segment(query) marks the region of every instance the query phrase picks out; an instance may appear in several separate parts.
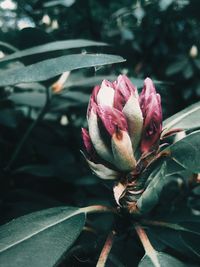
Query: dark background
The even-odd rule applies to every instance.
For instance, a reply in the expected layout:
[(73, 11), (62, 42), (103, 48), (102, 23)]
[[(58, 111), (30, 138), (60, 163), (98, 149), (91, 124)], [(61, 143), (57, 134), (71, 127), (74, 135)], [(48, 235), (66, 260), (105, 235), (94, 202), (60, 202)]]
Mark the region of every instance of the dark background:
[[(143, 1), (121, 0), (116, 1), (112, 0), (41, 1), (37, 0), (23, 1), (13, 1), (10, 9), (7, 8), (11, 1), (0, 1), (0, 41), (9, 44), (18, 49), (23, 49), (52, 41), (74, 39), (89, 39), (108, 43), (111, 46), (80, 49), (70, 51), (42, 54), (23, 58), (20, 63), (11, 63), (28, 65), (38, 61), (57, 56), (63, 53), (86, 52), (108, 53), (122, 56), (128, 60), (124, 63), (100, 68), (83, 70), (72, 72), (70, 78), (71, 83), (66, 92), (53, 96), (51, 105), (43, 120), (38, 122), (15, 160), (10, 164), (11, 159), (26, 131), (37, 117), (45, 102), (45, 96), (44, 89), (53, 83), (56, 78), (46, 82), (12, 87), (1, 88), (0, 95), (0, 170), (1, 174), (0, 187), (0, 222), (4, 223), (16, 217), (38, 210), (59, 205), (82, 206), (94, 204), (114, 204), (110, 183), (104, 183), (91, 174), (80, 152), (82, 146), (81, 135), (81, 127), (86, 125), (85, 115), (89, 96), (94, 85), (107, 76), (114, 77), (120, 73), (126, 73), (141, 89), (143, 79), (148, 76), (154, 80), (158, 91), (161, 94), (164, 118), (199, 100), (200, 96), (200, 64), (199, 49), (200, 23), (199, 19), (200, 7), (200, 1), (172, 0)], [(1, 56), (9, 54), (14, 50), (0, 43)], [(10, 67), (6, 65), (1, 65), (1, 70)]]

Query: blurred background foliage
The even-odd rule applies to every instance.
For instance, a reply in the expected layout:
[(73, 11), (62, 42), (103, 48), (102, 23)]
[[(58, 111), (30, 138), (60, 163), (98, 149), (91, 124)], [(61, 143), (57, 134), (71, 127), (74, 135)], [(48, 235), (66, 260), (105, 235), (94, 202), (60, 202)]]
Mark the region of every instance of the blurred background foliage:
[[(199, 19), (200, 2), (196, 0), (143, 0), (139, 1), (127, 0), (53, 0), (49, 1), (39, 0), (0, 0), (0, 57), (3, 61), (4, 56), (20, 50), (59, 40), (84, 39), (107, 43), (109, 46), (90, 47), (59, 50), (22, 57), (17, 60), (0, 63), (1, 70), (18, 68), (51, 58), (76, 53), (88, 54), (93, 53), (102, 53), (115, 54), (123, 57), (128, 61), (119, 64), (72, 71), (61, 92), (53, 94), (47, 110), (41, 120), (37, 121), (22, 148), (19, 144), (28, 128), (34, 123), (45, 103), (47, 96), (47, 90), (59, 77), (50, 79), (44, 82), (25, 83), (1, 88), (0, 95), (0, 165), (1, 169), (0, 192), (0, 205), (1, 217), (0, 222), (4, 223), (11, 219), (36, 210), (60, 205), (83, 206), (93, 204), (114, 204), (111, 187), (91, 174), (80, 152), (82, 146), (81, 137), (81, 127), (86, 125), (85, 117), (89, 96), (94, 85), (98, 84), (105, 78), (114, 80), (119, 73), (127, 74), (137, 86), (141, 89), (144, 77), (150, 76), (155, 82), (156, 86), (162, 97), (163, 112), (166, 117), (199, 100), (200, 96), (200, 58), (199, 54), (200, 44), (200, 23)], [(110, 227), (110, 222), (97, 221), (96, 217), (91, 223), (97, 224), (100, 232)], [(20, 153), (13, 157), (19, 147)], [(101, 236), (97, 242), (103, 241)], [(143, 253), (137, 251), (138, 256)]]

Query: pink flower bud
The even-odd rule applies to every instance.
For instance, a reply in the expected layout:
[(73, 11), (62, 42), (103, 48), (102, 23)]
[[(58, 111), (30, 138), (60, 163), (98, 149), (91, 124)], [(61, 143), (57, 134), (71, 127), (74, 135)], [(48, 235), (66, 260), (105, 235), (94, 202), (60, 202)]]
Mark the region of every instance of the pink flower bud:
[(143, 131), (141, 143), (141, 149), (142, 153), (146, 153), (149, 152), (154, 149), (158, 146), (158, 143), (162, 129), (162, 118), (161, 99), (159, 94), (157, 94), (153, 83), (151, 79), (150, 78), (146, 78), (144, 82), (144, 87), (140, 95), (140, 106), (143, 114), (144, 120), (143, 127)]
[(88, 105), (87, 114), (87, 118), (88, 118), (91, 112), (92, 108), (94, 108), (95, 105), (95, 108), (97, 103), (96, 102), (97, 95), (100, 89), (100, 85), (99, 87), (98, 85), (94, 87), (92, 94), (90, 98), (89, 104)]
[(84, 147), (89, 157), (94, 160), (96, 156), (95, 155), (95, 150), (92, 143), (91, 139), (88, 132), (85, 128), (82, 128), (82, 137), (84, 145)]
[(122, 111), (123, 108), (132, 94), (135, 95), (135, 94), (137, 90), (130, 81), (125, 75), (119, 75), (117, 79), (118, 80), (113, 83), (116, 93), (115, 91), (114, 102), (114, 107), (119, 110)]
[(127, 131), (128, 128), (126, 119), (123, 113), (116, 109), (108, 106), (98, 106), (97, 112), (99, 117), (101, 120), (105, 128), (110, 135), (111, 136), (116, 132), (119, 130), (123, 130)]
[[(160, 96), (157, 94), (151, 79), (147, 78), (144, 83), (144, 87), (139, 98), (136, 88), (125, 75), (121, 75), (113, 83), (106, 80), (102, 82), (101, 86), (95, 86), (89, 102), (87, 115), (89, 132), (83, 128), (82, 132), (85, 149), (88, 155), (88, 163), (91, 169), (100, 177), (104, 179), (107, 174), (110, 178), (121, 176), (125, 173), (133, 171), (136, 167), (135, 150), (138, 157), (141, 153), (147, 153), (156, 147), (160, 138), (162, 123), (162, 116)], [(139, 150), (140, 143), (140, 151)]]

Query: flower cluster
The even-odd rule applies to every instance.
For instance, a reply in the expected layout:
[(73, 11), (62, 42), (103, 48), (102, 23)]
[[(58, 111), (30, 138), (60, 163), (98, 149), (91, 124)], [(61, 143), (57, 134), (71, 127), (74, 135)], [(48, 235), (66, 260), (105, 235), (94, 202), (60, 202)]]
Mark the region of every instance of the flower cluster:
[(115, 82), (111, 82), (104, 80), (101, 85), (95, 87), (91, 96), (87, 112), (88, 130), (82, 128), (82, 134), (84, 145), (86, 152), (86, 159), (90, 167), (95, 174), (101, 178), (106, 179), (116, 179), (128, 174), (135, 170), (140, 159), (146, 155), (150, 154), (158, 149), (160, 137), (162, 129), (162, 118), (161, 99), (159, 94), (157, 94), (153, 83), (150, 78), (146, 78), (144, 82), (144, 86), (142, 91), (139, 96), (137, 89), (125, 75), (120, 75)]

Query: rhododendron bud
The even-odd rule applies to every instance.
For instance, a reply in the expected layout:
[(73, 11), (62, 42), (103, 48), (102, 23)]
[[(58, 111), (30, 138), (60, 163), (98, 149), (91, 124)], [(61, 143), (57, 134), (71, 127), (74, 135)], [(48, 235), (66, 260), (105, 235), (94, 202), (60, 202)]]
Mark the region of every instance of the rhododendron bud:
[(160, 95), (156, 93), (156, 91), (153, 83), (151, 79), (150, 78), (146, 78), (144, 82), (144, 86), (142, 91), (140, 95), (140, 106), (143, 114), (144, 122), (143, 129), (143, 133), (141, 143), (141, 152), (145, 152), (145, 153), (149, 152), (154, 149), (154, 147), (158, 145), (158, 141), (159, 141), (162, 129), (162, 117), (161, 100)]
[(137, 166), (137, 162), (143, 153), (150, 152), (158, 143), (161, 131), (162, 115), (160, 103), (160, 97), (156, 92), (152, 82), (149, 78), (146, 79), (143, 90), (139, 98), (137, 89), (125, 75), (119, 75), (116, 81), (112, 82), (104, 80), (100, 86), (95, 86), (91, 96), (87, 111), (88, 131), (85, 129), (82, 130), (83, 139), (86, 152), (86, 158), (89, 165), (95, 174), (104, 179), (114, 179), (125, 176), (129, 173), (133, 173)]

